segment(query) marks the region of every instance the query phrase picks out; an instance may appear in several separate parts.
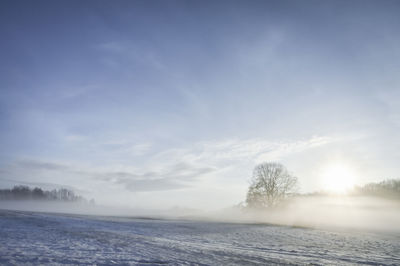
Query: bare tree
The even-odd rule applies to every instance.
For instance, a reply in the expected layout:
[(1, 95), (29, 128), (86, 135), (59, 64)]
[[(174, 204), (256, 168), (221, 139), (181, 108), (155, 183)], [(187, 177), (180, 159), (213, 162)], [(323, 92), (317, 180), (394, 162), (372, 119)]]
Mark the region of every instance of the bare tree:
[(289, 195), (297, 189), (297, 178), (290, 174), (282, 164), (276, 163), (263, 163), (255, 166), (250, 186), (247, 194), (246, 203), (248, 207), (256, 208), (271, 207), (275, 206), (281, 202)]

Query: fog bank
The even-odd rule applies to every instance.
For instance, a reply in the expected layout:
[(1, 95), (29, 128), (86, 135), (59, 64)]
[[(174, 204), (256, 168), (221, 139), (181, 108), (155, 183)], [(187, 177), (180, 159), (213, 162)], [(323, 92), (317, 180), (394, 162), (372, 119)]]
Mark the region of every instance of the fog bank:
[(279, 208), (258, 210), (235, 207), (227, 208), (217, 211), (206, 211), (180, 207), (162, 210), (150, 209), (136, 209), (125, 207), (102, 206), (93, 204), (72, 202), (26, 201), (0, 201), (0, 209), (40, 212), (65, 213), (84, 215), (118, 216), (136, 218), (178, 219), (208, 221), (243, 223), (267, 224), (328, 229), (343, 229), (367, 231), (400, 232), (400, 202), (396, 201), (370, 197), (332, 196), (313, 196), (311, 197), (300, 197), (291, 200)]
[(226, 209), (220, 212), (216, 212), (208, 216), (214, 219), (226, 221), (257, 223), (266, 223), (291, 226), (331, 229), (346, 229), (376, 231), (393, 231), (400, 232), (400, 202), (398, 201), (369, 197), (333, 196), (326, 196), (320, 197), (301, 197), (293, 199), (284, 206), (279, 208), (259, 210), (252, 210), (241, 208), (234, 208)]

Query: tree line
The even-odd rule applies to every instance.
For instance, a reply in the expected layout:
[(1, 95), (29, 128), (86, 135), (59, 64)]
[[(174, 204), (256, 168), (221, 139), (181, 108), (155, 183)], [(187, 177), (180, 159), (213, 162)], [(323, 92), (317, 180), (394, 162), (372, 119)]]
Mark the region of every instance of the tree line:
[(383, 198), (400, 200), (400, 180), (398, 179), (388, 179), (390, 180), (386, 180), (376, 183), (369, 183), (363, 186), (356, 186), (352, 192), (351, 195), (358, 196), (366, 196), (379, 197)]
[(43, 200), (54, 201), (77, 202), (82, 202), (87, 200), (81, 196), (77, 195), (72, 191), (68, 189), (63, 188), (59, 189), (54, 189), (50, 191), (44, 190), (38, 187), (32, 189), (27, 186), (19, 185), (14, 187), (11, 189), (0, 189), (0, 200)]

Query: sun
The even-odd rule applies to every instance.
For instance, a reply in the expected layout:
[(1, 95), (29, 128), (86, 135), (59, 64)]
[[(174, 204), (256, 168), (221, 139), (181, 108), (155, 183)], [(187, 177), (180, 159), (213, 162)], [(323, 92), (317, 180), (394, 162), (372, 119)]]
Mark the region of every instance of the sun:
[(344, 194), (354, 187), (356, 175), (353, 169), (347, 165), (342, 163), (334, 163), (325, 167), (322, 172), (323, 184), (325, 190), (335, 193), (340, 194)]

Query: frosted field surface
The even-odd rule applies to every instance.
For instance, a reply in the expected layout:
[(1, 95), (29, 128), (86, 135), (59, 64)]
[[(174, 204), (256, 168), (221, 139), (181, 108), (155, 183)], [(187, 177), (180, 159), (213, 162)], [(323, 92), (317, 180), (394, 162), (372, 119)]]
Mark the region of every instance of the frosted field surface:
[(0, 265), (84, 264), (89, 265), (221, 265), (283, 264), (341, 265), (354, 264), (379, 265), (400, 265), (400, 234), (332, 231), (277, 226), (165, 220), (95, 217), (10, 211), (0, 210)]

